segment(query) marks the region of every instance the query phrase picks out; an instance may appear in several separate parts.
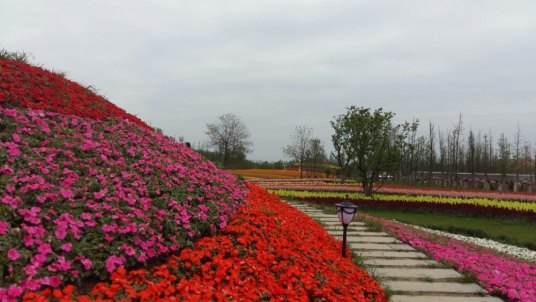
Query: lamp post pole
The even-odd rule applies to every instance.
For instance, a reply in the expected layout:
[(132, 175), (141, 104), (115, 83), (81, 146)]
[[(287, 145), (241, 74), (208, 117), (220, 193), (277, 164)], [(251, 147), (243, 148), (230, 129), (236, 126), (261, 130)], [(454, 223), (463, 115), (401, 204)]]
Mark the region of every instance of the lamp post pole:
[(357, 206), (352, 203), (348, 200), (348, 196), (347, 194), (343, 202), (336, 204), (338, 217), (343, 227), (343, 231), (342, 254), (343, 259), (346, 257), (347, 229), (349, 224), (355, 216), (357, 212)]
[(347, 236), (347, 232), (348, 224), (343, 224), (343, 234), (342, 251), (342, 257), (345, 258), (346, 256), (346, 250), (347, 242), (346, 238)]

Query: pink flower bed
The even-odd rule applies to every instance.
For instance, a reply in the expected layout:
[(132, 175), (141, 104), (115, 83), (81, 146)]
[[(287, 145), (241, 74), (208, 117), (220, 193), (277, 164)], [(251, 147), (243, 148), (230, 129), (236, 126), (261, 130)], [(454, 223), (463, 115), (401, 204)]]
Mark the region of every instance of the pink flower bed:
[(402, 241), (429, 254), (434, 260), (447, 262), (452, 265), (460, 272), (468, 272), (474, 275), (477, 280), (488, 292), (505, 297), (512, 301), (536, 301), (536, 264), (524, 262), (513, 257), (499, 254), (494, 251), (472, 244), (457, 240), (440, 236), (417, 230), (407, 225), (366, 215), (360, 215), (366, 220), (382, 223), (385, 231), (396, 236)]
[(89, 276), (104, 278), (118, 267), (141, 265), (184, 247), (191, 246), (194, 239), (225, 227), (232, 216), (245, 199), (246, 187), (238, 183), (232, 175), (216, 168), (214, 164), (203, 160), (199, 154), (163, 135), (123, 120), (99, 121), (47, 112), (0, 108), (0, 242), (0, 300), (19, 297), (24, 290), (37, 290), (44, 286), (56, 287), (67, 282), (75, 282)]

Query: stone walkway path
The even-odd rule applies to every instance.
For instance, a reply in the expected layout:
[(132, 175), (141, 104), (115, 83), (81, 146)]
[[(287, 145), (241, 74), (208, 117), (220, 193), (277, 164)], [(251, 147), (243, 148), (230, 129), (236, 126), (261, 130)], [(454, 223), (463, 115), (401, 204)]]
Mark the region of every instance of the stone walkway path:
[[(388, 287), (392, 293), (391, 301), (396, 302), (451, 302), (498, 302), (503, 300), (496, 297), (489, 296), (486, 291), (476, 284), (463, 282), (463, 276), (454, 270), (428, 258), (425, 254), (419, 252), (386, 233), (369, 231), (363, 222), (354, 221), (348, 226), (347, 239), (349, 247), (363, 258), (367, 270), (381, 281), (384, 287)], [(342, 227), (336, 214), (326, 214), (321, 210), (303, 204), (288, 202), (295, 207), (321, 223), (328, 232), (338, 239), (342, 241)]]

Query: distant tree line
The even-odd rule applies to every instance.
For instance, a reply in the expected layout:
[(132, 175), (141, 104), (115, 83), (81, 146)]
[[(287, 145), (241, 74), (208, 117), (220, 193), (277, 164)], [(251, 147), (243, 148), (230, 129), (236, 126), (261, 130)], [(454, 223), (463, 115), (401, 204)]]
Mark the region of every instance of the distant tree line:
[[(519, 126), (511, 139), (502, 133), (495, 138), (491, 132), (466, 130), (461, 113), (451, 129), (441, 129), (430, 121), (424, 134), (419, 133), (420, 122), (416, 120), (395, 125), (392, 120), (396, 114), (377, 109), (352, 106), (347, 108), (347, 112), (337, 116), (331, 121), (333, 150), (328, 159), (322, 141), (313, 135), (313, 128), (305, 125), (295, 127), (290, 136), (290, 143), (283, 148), (283, 153), (290, 158), (291, 162), (279, 161), (275, 162), (247, 160), (246, 154), (252, 151), (249, 131), (237, 115), (230, 113), (220, 116), (216, 122), (207, 124), (207, 132), (210, 142), (193, 147), (207, 158), (226, 168), (245, 169), (249, 168), (272, 169), (282, 169), (297, 165), (301, 177), (317, 177), (335, 174), (342, 179), (355, 178), (361, 182), (367, 195), (372, 195), (375, 185), (388, 181), (409, 184), (423, 184), (462, 188), (491, 189), (505, 191), (535, 191), (536, 169), (536, 145), (528, 140), (524, 140)], [(336, 170), (332, 169), (333, 165), (338, 166)]]
[[(293, 162), (279, 160), (277, 161), (256, 161), (247, 159), (245, 155), (231, 157), (231, 162), (230, 160), (225, 168), (228, 169), (276, 169), (281, 170), (293, 166)], [(222, 154), (218, 151), (211, 150), (211, 148), (207, 144), (200, 143), (194, 144), (193, 149), (203, 155), (207, 159), (215, 163), (222, 168), (224, 168), (222, 160)]]
[(536, 172), (536, 145), (522, 139), (522, 133), (519, 126), (511, 141), (502, 132), (496, 139), (491, 132), (483, 133), (465, 129), (462, 114), (451, 129), (441, 130), (430, 121), (425, 135), (418, 135), (419, 121), (415, 120), (394, 126), (391, 121), (394, 114), (389, 112), (383, 112), (381, 108), (374, 111), (368, 108), (351, 106), (346, 113), (335, 117), (331, 123), (334, 131), (332, 142), (335, 150), (330, 156), (339, 166), (339, 176), (343, 179), (350, 177), (359, 178), (367, 194), (372, 195), (372, 185), (388, 180), (411, 184), (422, 183), (461, 188), (492, 189), (507, 191), (533, 191)]
[(417, 136), (417, 129), (411, 129), (403, 151), (403, 160), (397, 175), (409, 183), (420, 182), (434, 182), (445, 186), (458, 187), (466, 186), (471, 188), (488, 189), (490, 185), (498, 187), (494, 189), (518, 191), (524, 186), (523, 190), (533, 190), (534, 180), (536, 173), (536, 149), (534, 144), (527, 140), (523, 140), (521, 128), (518, 127), (512, 138), (508, 138), (503, 132), (496, 137), (490, 132), (474, 131), (470, 129), (466, 131), (462, 115), (461, 114), (452, 129), (441, 130), (429, 121), (427, 135)]

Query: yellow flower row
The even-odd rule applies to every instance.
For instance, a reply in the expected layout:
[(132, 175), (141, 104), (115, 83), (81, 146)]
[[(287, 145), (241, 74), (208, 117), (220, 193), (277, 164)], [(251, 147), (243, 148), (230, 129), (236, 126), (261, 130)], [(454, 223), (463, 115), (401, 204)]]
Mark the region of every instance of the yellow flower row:
[[(423, 195), (415, 196), (392, 194), (375, 194), (373, 199), (384, 201), (397, 201), (420, 202), (442, 203), (449, 204), (467, 204), (476, 205), (484, 207), (494, 207), (527, 212), (536, 212), (536, 202), (525, 202), (501, 200), (497, 200), (478, 198), (465, 198), (447, 197), (429, 196)], [(270, 192), (281, 196), (303, 198), (344, 198), (347, 194), (350, 199), (372, 199), (359, 192), (352, 192), (352, 193), (328, 191), (312, 191), (290, 190), (270, 190)]]

